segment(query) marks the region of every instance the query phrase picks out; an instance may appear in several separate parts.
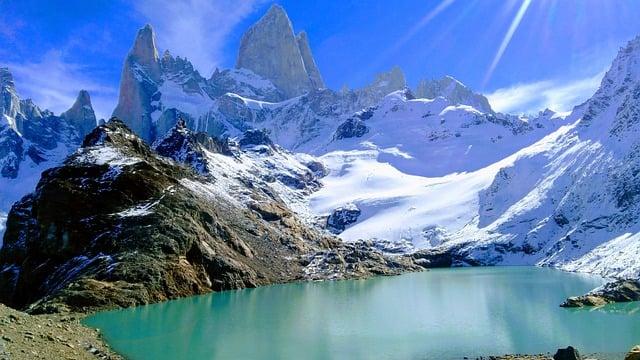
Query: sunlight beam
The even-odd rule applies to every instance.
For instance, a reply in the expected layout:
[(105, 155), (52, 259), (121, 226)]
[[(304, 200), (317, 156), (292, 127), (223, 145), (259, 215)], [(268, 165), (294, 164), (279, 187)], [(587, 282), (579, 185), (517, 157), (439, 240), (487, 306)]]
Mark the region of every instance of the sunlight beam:
[(488, 70), (483, 82), (483, 87), (485, 86), (491, 77), (494, 71), (501, 59), (513, 36), (515, 32), (519, 26), (526, 12), (532, 1), (530, 0), (523, 0), (523, 1), (507, 32), (504, 37), (500, 46), (493, 60), (491, 65)]

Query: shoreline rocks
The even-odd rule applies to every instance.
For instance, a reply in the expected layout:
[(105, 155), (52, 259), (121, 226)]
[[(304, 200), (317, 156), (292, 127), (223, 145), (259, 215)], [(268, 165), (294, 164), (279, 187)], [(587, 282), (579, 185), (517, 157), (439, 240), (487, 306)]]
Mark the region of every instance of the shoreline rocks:
[(640, 301), (640, 283), (638, 280), (626, 279), (608, 283), (582, 296), (569, 297), (559, 306), (565, 307), (603, 306), (610, 303), (619, 302), (623, 302)]
[(35, 316), (15, 310), (0, 304), (0, 359), (24, 360), (45, 359), (88, 359), (121, 360), (121, 356), (112, 351), (102, 338), (99, 331), (85, 326), (80, 321), (82, 315), (67, 314), (63, 315), (39, 315)]

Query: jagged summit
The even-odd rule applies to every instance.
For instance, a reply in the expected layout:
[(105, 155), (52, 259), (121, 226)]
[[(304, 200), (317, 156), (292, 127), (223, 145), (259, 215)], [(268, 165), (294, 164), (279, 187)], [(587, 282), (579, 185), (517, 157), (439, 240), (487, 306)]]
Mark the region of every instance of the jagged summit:
[(159, 57), (156, 45), (155, 34), (153, 28), (148, 24), (138, 31), (134, 44), (128, 56), (139, 64), (145, 67), (153, 73), (159, 74)]
[(7, 122), (9, 126), (16, 130), (15, 118), (20, 109), (19, 98), (16, 91), (12, 74), (7, 67), (0, 67), (0, 117), (0, 124)]
[(628, 42), (625, 47), (621, 48), (611, 66), (605, 75), (599, 88), (591, 99), (586, 102), (586, 108), (580, 125), (585, 128), (590, 127), (594, 136), (607, 134), (615, 137), (623, 143), (634, 142), (640, 132), (640, 36)]
[(452, 103), (468, 105), (473, 107), (483, 112), (490, 113), (494, 113), (487, 98), (480, 94), (475, 93), (461, 82), (450, 76), (445, 76), (439, 79), (427, 80), (421, 80), (416, 87), (415, 94), (419, 98), (434, 98), (440, 96), (447, 98)]
[(124, 62), (122, 71), (118, 103), (112, 115), (121, 119), (137, 134), (147, 141), (152, 141), (154, 137), (152, 120), (150, 116), (151, 108), (149, 108), (153, 96), (157, 91), (157, 82), (161, 80), (161, 71), (158, 53), (155, 43), (155, 35), (151, 26), (147, 25), (138, 31), (134, 44)]
[(236, 65), (237, 69), (247, 69), (271, 81), (289, 98), (301, 95), (312, 89), (324, 87), (322, 78), (313, 59), (306, 34), (302, 33), (296, 37), (291, 23), (284, 9), (278, 5), (273, 5), (261, 19), (247, 30), (242, 38)]
[(65, 119), (78, 130), (79, 136), (82, 138), (96, 127), (97, 121), (89, 93), (85, 90), (81, 90), (71, 108), (65, 112), (61, 114), (61, 118)]

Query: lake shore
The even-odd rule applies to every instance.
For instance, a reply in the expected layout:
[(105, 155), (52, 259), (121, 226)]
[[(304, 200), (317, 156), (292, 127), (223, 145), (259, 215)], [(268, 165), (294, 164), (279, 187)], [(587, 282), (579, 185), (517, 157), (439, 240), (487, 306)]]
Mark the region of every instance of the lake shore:
[(84, 325), (80, 322), (85, 314), (63, 314), (31, 315), (10, 308), (0, 304), (0, 359), (22, 360), (47, 359), (89, 359), (120, 360), (125, 359), (113, 351), (107, 343), (103, 340), (100, 332)]

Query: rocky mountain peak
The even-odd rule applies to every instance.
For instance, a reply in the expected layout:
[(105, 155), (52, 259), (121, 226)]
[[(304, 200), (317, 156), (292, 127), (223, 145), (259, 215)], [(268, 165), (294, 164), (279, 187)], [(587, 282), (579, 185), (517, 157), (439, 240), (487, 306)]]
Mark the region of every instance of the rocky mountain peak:
[(247, 69), (269, 80), (282, 91), (285, 97), (289, 98), (301, 95), (312, 89), (325, 86), (313, 59), (306, 34), (295, 36), (292, 25), (284, 9), (278, 5), (273, 5), (263, 17), (246, 31), (242, 38), (236, 65), (237, 69)]
[(15, 87), (13, 77), (11, 73), (7, 67), (0, 67), (0, 91), (5, 91), (5, 89), (14, 89)]
[[(640, 132), (640, 35), (629, 42), (625, 47), (621, 48), (611, 66), (605, 75), (599, 88), (592, 98), (587, 101), (581, 123), (582, 128), (589, 127), (594, 128), (594, 135), (608, 134), (626, 144), (634, 142)], [(582, 110), (578, 108), (573, 112)], [(621, 141), (625, 139), (630, 141)]]
[(478, 110), (488, 113), (494, 113), (486, 97), (480, 94), (475, 93), (461, 82), (450, 76), (445, 76), (439, 79), (427, 80), (420, 81), (415, 91), (416, 98), (427, 98), (432, 99), (441, 96), (447, 99), (452, 103), (472, 106)]
[(121, 153), (127, 155), (131, 155), (145, 158), (151, 156), (151, 151), (149, 147), (144, 141), (134, 134), (130, 128), (122, 121), (117, 118), (113, 117), (107, 122), (100, 125), (94, 129), (85, 137), (81, 147), (84, 149), (95, 147), (101, 147), (106, 146), (117, 149)]
[[(0, 116), (4, 115), (8, 116), (9, 126), (16, 130), (15, 118), (17, 113), (19, 112), (19, 98), (16, 91), (12, 74), (7, 67), (0, 67)], [(4, 119), (0, 118), (0, 124), (4, 123)]]
[(155, 33), (151, 25), (148, 24), (138, 31), (134, 44), (129, 54), (129, 57), (135, 60), (139, 64), (150, 70), (158, 69), (159, 59), (158, 51), (156, 47)]
[(398, 66), (393, 66), (390, 71), (377, 74), (373, 84), (370, 86), (372, 87), (388, 89), (389, 90), (387, 93), (403, 89), (406, 85), (406, 80), (403, 70)]
[(79, 136), (82, 138), (95, 128), (97, 121), (92, 105), (89, 93), (85, 90), (81, 90), (71, 108), (65, 112), (61, 114), (61, 118), (63, 118), (77, 129)]

